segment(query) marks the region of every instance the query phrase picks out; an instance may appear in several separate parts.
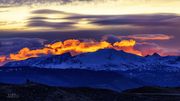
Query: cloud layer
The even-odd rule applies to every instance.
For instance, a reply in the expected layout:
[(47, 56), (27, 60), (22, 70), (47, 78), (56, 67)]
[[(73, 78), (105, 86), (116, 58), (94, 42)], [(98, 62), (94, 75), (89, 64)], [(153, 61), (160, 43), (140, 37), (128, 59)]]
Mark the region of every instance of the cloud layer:
[[(1, 31), (0, 36), (2, 38), (17, 37), (21, 36), (22, 37), (36, 37), (48, 40), (55, 40), (78, 39), (87, 39), (106, 40), (112, 43), (122, 39), (136, 39), (140, 44), (136, 47), (140, 50), (148, 50), (153, 53), (158, 52), (162, 54), (179, 54), (178, 52), (180, 44), (180, 39), (179, 41), (180, 33), (179, 35), (180, 29), (180, 15), (170, 13), (166, 14), (148, 14), (126, 15), (96, 15), (78, 14), (62, 11), (50, 9), (37, 9), (39, 10), (34, 10), (30, 12), (30, 16), (26, 20), (25, 27), (30, 28), (38, 28), (41, 30), (33, 30), (28, 32), (24, 31), (19, 32), (13, 31)], [(27, 42), (30, 43), (25, 45), (19, 46), (19, 44), (25, 42), (26, 44), (27, 39), (6, 39), (6, 40), (15, 42), (18, 40), (24, 40), (19, 42), (21, 43), (6, 45), (0, 39), (1, 45), (1, 50), (2, 50), (0, 54), (12, 52), (16, 52), (20, 48), (28, 46), (33, 47), (29, 44), (37, 41), (32, 40)], [(12, 46), (12, 49), (8, 48)], [(6, 49), (9, 52), (5, 52)], [(1, 24), (7, 24), (5, 23), (0, 23)], [(109, 37), (103, 37), (108, 36)]]
[(144, 56), (149, 55), (153, 55), (151, 54), (157, 53), (161, 55), (162, 56), (180, 56), (180, 52), (178, 48), (177, 49), (169, 48), (164, 47), (159, 45), (155, 43), (147, 42), (141, 42), (137, 44), (135, 48), (136, 49), (141, 51)]
[[(42, 4), (48, 4), (46, 5), (50, 4), (54, 4), (52, 3), (59, 4), (64, 4), (74, 2), (84, 2), (95, 1), (93, 0), (0, 0), (0, 4), (3, 5), (27, 5)], [(101, 1), (103, 0), (99, 0)]]
[(133, 35), (119, 36), (117, 37), (122, 38), (126, 38), (140, 40), (144, 41), (151, 40), (169, 40), (175, 37), (171, 35), (161, 34), (133, 34)]
[(39, 48), (39, 47), (43, 46), (43, 45), (46, 41), (47, 40), (36, 38), (1, 38), (0, 41), (0, 55), (6, 55), (11, 53), (15, 53), (19, 51), (21, 49), (25, 47), (27, 47), (31, 49)]
[[(28, 18), (28, 26), (33, 27), (44, 27), (57, 28), (71, 27), (75, 25), (78, 25), (77, 28), (84, 26), (90, 26), (94, 28), (99, 28), (108, 27), (124, 27), (122, 26), (131, 27), (137, 27), (141, 28), (150, 27), (158, 27), (162, 28), (169, 27), (175, 27), (175, 28), (180, 26), (180, 16), (175, 14), (152, 14), (146, 15), (148, 14), (134, 15), (86, 15), (71, 13), (56, 10), (44, 9), (39, 9), (41, 10), (36, 10), (31, 12), (32, 14), (36, 14), (36, 16), (31, 16), (33, 17)], [(57, 16), (55, 17), (47, 17), (47, 15), (52, 16)]]

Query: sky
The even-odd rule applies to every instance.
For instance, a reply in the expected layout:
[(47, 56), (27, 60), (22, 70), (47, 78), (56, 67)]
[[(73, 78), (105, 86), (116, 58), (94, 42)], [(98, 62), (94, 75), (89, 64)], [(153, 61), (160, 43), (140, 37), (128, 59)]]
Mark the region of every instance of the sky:
[(0, 55), (5, 55), (10, 53), (14, 53), (24, 47), (35, 48), (42, 47), (44, 43), (50, 43), (58, 41), (62, 41), (68, 39), (78, 39), (83, 40), (88, 39), (100, 41), (103, 40), (116, 40), (133, 39), (137, 41), (137, 45), (134, 47), (138, 50), (142, 51), (146, 54), (152, 53), (156, 52), (162, 55), (180, 55), (180, 28), (180, 0), (0, 0)]

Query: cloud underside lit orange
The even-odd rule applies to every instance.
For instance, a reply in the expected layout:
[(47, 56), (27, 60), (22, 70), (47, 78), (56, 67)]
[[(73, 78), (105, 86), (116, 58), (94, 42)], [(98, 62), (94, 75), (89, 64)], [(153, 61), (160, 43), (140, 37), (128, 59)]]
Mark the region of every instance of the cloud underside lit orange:
[(110, 48), (118, 50), (122, 50), (128, 53), (136, 54), (137, 55), (142, 56), (142, 53), (134, 48), (135, 44), (136, 46), (136, 41), (134, 40), (124, 40), (117, 42), (116, 42), (113, 44), (110, 43), (106, 41), (101, 41), (99, 42), (95, 41), (81, 42), (80, 40), (68, 39), (70, 40), (66, 40), (63, 42), (57, 42), (52, 44), (48, 44), (43, 47), (45, 48), (30, 50), (32, 49), (26, 48), (21, 49), (18, 53), (14, 54), (13, 53), (8, 56), (1, 56), (0, 58), (0, 62), (13, 61), (18, 61), (23, 60), (34, 57), (39, 57), (43, 55), (60, 55), (65, 53), (70, 52), (72, 56), (77, 55), (82, 53), (93, 52), (94, 52), (101, 49), (106, 49)]
[(161, 40), (159, 41), (165, 40), (169, 40), (175, 37), (171, 35), (161, 34), (134, 34), (134, 35), (120, 36), (117, 37), (122, 38), (126, 38), (138, 40), (144, 40), (142, 41), (151, 40)]

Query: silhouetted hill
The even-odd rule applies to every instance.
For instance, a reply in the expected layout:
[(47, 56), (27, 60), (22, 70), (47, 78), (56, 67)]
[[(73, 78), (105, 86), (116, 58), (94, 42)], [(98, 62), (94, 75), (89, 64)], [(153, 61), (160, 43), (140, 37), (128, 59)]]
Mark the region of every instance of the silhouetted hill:
[(23, 67), (18, 67), (6, 68), (7, 67), (0, 69), (1, 70), (0, 73), (0, 82), (3, 83), (20, 84), (25, 83), (27, 79), (35, 82), (47, 85), (54, 86), (73, 87), (87, 87), (98, 88), (102, 88), (120, 91), (127, 89), (140, 87), (143, 86), (143, 82), (137, 79), (132, 78), (117, 72), (111, 71), (97, 71), (78, 69), (55, 69), (43, 68)]
[[(5, 84), (0, 84), (0, 101), (180, 101), (180, 95), (178, 95), (180, 91), (180, 89), (178, 88), (169, 88), (151, 87), (144, 87), (125, 91), (121, 93), (109, 90), (104, 89), (84, 88), (73, 88), (57, 87), (47, 86), (45, 85), (29, 82), (26, 84), (17, 85)], [(174, 92), (173, 94), (167, 92)]]
[(165, 93), (178, 94), (176, 93), (180, 94), (180, 87), (173, 87), (175, 88), (167, 87), (143, 87), (134, 89), (125, 90), (124, 93)]

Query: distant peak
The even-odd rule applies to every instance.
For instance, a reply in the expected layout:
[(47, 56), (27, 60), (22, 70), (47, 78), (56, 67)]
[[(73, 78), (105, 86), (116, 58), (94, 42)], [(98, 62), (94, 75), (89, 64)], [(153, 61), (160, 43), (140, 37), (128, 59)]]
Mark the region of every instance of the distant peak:
[(162, 56), (157, 53), (153, 53), (152, 55), (147, 55), (144, 57), (160, 57)]
[(151, 56), (160, 57), (162, 57), (157, 53), (155, 53)]

